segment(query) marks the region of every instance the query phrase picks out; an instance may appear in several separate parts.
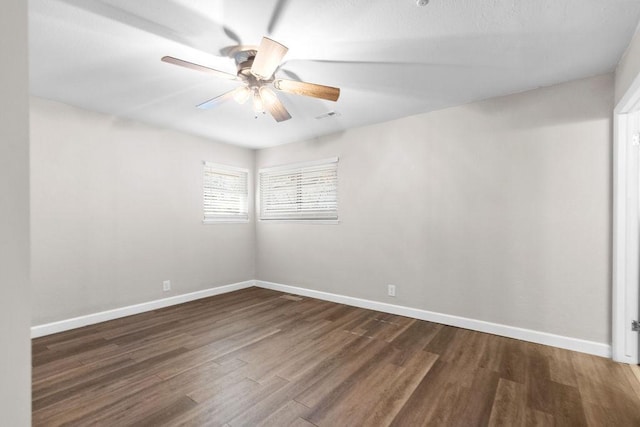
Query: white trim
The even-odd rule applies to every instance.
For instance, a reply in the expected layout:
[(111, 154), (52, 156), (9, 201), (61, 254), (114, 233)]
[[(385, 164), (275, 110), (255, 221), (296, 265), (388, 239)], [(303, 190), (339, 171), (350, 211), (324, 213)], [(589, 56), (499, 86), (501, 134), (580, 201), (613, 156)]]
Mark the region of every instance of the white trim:
[(369, 300), (313, 290), (292, 286), (256, 280), (256, 286), (268, 289), (310, 297), (343, 304), (389, 313), (477, 331), (561, 348), (604, 357), (611, 357), (611, 346), (607, 344), (568, 337), (527, 329), (445, 314)]
[(634, 110), (640, 103), (640, 73), (635, 78), (630, 86), (615, 107), (614, 112), (616, 114), (622, 114), (627, 113)]
[(613, 167), (613, 181), (612, 246), (612, 358), (616, 361), (626, 361), (624, 338), (625, 334), (624, 325), (625, 312), (624, 308), (625, 294), (626, 236), (625, 232), (626, 226), (626, 200), (623, 196), (626, 192), (626, 178), (625, 167), (619, 165), (626, 157), (626, 144), (620, 142), (621, 129), (627, 129), (627, 119), (626, 115), (615, 114), (614, 120)]
[(239, 290), (255, 286), (255, 280), (246, 281), (175, 296), (100, 312), (31, 327), (31, 338), (35, 338), (102, 322), (154, 310), (195, 300)]
[(207, 161), (203, 161), (203, 165), (210, 167), (213, 169), (215, 169), (223, 171), (234, 171), (238, 172), (247, 173), (248, 176), (250, 171), (250, 170), (246, 168), (217, 163)]
[(224, 223), (222, 224), (235, 223), (248, 223), (251, 221), (247, 218), (243, 219), (221, 218), (211, 218), (207, 219), (203, 219), (202, 224), (208, 225), (213, 224), (219, 224)]
[(302, 162), (292, 163), (280, 165), (264, 168), (258, 169), (258, 174), (265, 172), (272, 172), (284, 170), (301, 168), (327, 164), (340, 162), (338, 157), (333, 157), (329, 158), (317, 160)]
[(203, 290), (91, 314), (31, 327), (31, 338), (36, 338), (77, 328), (141, 313), (255, 286), (263, 288), (310, 297), (342, 304), (364, 308), (477, 331), (566, 349), (591, 354), (603, 357), (611, 357), (611, 346), (606, 344), (505, 325), (424, 310), (375, 301), (324, 292), (259, 280), (249, 280), (242, 282)]
[(258, 221), (262, 223), (297, 223), (301, 224), (322, 225), (338, 225), (341, 221), (337, 219), (332, 220), (312, 219), (305, 220), (295, 219), (288, 220), (286, 219), (259, 219)]
[(638, 167), (632, 164), (631, 140), (629, 142), (629, 114), (640, 109), (640, 75), (638, 75), (614, 109), (613, 138), (613, 180), (612, 249), (612, 359), (618, 362), (638, 364), (640, 360), (637, 335), (631, 336), (630, 327), (630, 319), (637, 317), (638, 309), (637, 297), (640, 285), (630, 272), (638, 270), (638, 261), (630, 250), (637, 242), (637, 236), (631, 240), (630, 221), (636, 221), (639, 213), (633, 207), (637, 202), (637, 194), (632, 194), (635, 190), (627, 185), (638, 179), (632, 171)]

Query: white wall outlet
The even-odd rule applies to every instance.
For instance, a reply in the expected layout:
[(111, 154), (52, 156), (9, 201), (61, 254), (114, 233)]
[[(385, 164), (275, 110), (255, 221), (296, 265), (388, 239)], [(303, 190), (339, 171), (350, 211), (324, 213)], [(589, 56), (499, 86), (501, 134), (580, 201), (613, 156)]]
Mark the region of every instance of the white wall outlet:
[(171, 284), (170, 280), (166, 280), (164, 281), (163, 282), (163, 291), (170, 291), (171, 289)]
[(388, 287), (388, 296), (395, 297), (396, 295), (396, 286), (391, 284), (389, 284)]

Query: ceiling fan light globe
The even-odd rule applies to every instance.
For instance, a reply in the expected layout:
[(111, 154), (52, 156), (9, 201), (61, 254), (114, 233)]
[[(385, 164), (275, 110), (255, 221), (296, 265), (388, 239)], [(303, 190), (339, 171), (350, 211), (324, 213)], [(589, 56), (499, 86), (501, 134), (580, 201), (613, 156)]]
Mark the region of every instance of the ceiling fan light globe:
[(236, 102), (240, 104), (244, 104), (248, 99), (250, 97), (251, 93), (250, 89), (246, 86), (241, 86), (234, 90), (233, 97)]
[(255, 90), (253, 96), (253, 104), (254, 110), (256, 114), (264, 111), (264, 104), (262, 99), (258, 90)]

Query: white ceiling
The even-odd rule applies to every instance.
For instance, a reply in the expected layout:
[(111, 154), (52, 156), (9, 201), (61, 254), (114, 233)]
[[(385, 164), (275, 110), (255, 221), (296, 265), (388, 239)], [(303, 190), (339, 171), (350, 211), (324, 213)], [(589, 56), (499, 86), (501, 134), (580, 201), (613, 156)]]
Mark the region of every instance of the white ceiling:
[[(640, 0), (432, 0), (423, 8), (413, 0), (48, 0), (30, 0), (30, 74), (32, 94), (73, 105), (200, 135), (219, 141), (256, 148), (296, 141), (371, 123), (383, 121), (612, 71), (630, 40), (640, 17)], [(235, 61), (220, 54), (222, 48), (239, 43), (257, 45), (264, 34), (290, 47), (279, 75), (342, 88), (338, 103), (278, 93), (294, 119), (277, 124), (268, 114), (255, 119), (250, 102), (242, 106), (231, 101), (213, 110), (198, 110), (195, 105), (233, 88), (239, 84), (161, 62), (161, 56), (170, 55), (235, 74)], [(341, 115), (319, 120), (314, 117), (336, 110)]]

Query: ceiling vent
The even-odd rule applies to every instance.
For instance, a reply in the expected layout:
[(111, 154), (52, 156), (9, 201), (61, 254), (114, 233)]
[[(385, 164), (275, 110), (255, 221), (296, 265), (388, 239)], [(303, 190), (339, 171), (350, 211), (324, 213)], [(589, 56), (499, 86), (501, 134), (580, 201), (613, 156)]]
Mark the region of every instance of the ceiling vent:
[(318, 119), (324, 119), (332, 117), (337, 117), (342, 115), (339, 112), (335, 111), (331, 111), (320, 115), (314, 118)]

